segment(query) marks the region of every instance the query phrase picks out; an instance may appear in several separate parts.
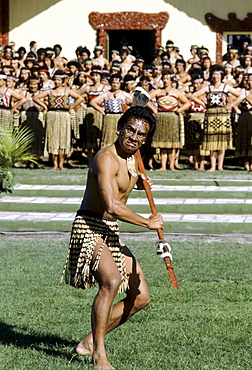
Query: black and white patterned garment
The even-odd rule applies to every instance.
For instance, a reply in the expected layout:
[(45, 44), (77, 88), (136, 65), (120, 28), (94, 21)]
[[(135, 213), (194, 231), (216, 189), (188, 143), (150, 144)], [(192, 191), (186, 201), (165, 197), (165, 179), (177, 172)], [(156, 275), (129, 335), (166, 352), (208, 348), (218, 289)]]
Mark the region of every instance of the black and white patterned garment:
[(209, 91), (206, 95), (206, 96), (207, 104), (206, 102), (207, 108), (218, 107), (225, 107), (227, 104), (227, 94), (224, 90), (226, 85), (224, 83), (223, 85), (223, 90), (216, 91), (212, 91), (210, 85), (209, 86)]
[(108, 114), (114, 114), (123, 113), (122, 104), (125, 104), (125, 101), (122, 99), (109, 99), (105, 101), (105, 113)]

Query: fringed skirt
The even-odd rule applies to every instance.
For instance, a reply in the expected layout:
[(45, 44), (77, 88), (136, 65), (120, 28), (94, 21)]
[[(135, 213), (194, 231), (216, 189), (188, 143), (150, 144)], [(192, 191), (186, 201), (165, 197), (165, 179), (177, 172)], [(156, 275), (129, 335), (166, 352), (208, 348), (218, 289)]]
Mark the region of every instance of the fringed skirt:
[(232, 128), (230, 112), (225, 108), (218, 107), (216, 108), (210, 108), (206, 111), (205, 116), (203, 134), (202, 149), (212, 151), (224, 150), (233, 148), (232, 139)]
[(153, 136), (152, 143), (152, 148), (180, 148), (182, 147), (180, 131), (181, 131), (181, 118), (176, 113), (172, 112), (160, 112), (155, 115), (156, 119), (156, 129)]
[(84, 141), (84, 147), (88, 149), (100, 149), (101, 139), (101, 135), (103, 119), (103, 115), (92, 107), (88, 107), (84, 121), (84, 130), (85, 134)]
[(47, 149), (48, 153), (56, 155), (61, 154), (68, 154), (72, 152), (71, 143), (71, 123), (70, 114), (66, 111), (50, 111), (47, 113), (46, 126), (46, 135)]
[(201, 149), (203, 136), (203, 128), (205, 113), (201, 112), (192, 112), (187, 115), (185, 122), (185, 154), (188, 155), (193, 155), (198, 156), (200, 155), (205, 156), (210, 154), (209, 151), (204, 151)]
[(85, 118), (87, 111), (88, 110), (82, 107), (79, 107), (76, 113), (76, 120), (77, 120), (75, 129), (74, 127), (73, 129), (74, 133), (74, 138), (75, 136), (77, 146), (83, 148), (84, 138), (85, 137), (84, 126)]
[(238, 157), (251, 157), (252, 155), (252, 111), (244, 111), (240, 116), (238, 123), (237, 131), (236, 146), (235, 156)]
[(10, 111), (9, 109), (0, 109), (0, 125), (6, 129), (7, 131), (12, 132), (13, 128), (13, 116)]
[(117, 137), (118, 137), (116, 133), (117, 129), (117, 123), (122, 114), (106, 114), (103, 119), (102, 135), (101, 148), (103, 148), (112, 144), (116, 141)]
[[(62, 280), (64, 279), (66, 283), (78, 288), (86, 289), (94, 286), (96, 282), (94, 277), (93, 272), (98, 270), (99, 263), (103, 248), (105, 244), (107, 245), (117, 266), (122, 278), (118, 293), (121, 293), (126, 291), (128, 287), (128, 282), (126, 272), (125, 261), (122, 246), (120, 245), (118, 223), (114, 220), (101, 219), (94, 216), (80, 215), (77, 214), (73, 224), (69, 248), (66, 262), (63, 271)], [(103, 241), (96, 256), (94, 263), (92, 264), (92, 257), (97, 243), (101, 238)]]
[(45, 122), (44, 115), (42, 112), (34, 111), (22, 111), (21, 114), (21, 120), (20, 127), (24, 126), (29, 128), (32, 132), (34, 137), (31, 146), (28, 150), (30, 153), (34, 154), (39, 157), (43, 156), (44, 152), (45, 136)]

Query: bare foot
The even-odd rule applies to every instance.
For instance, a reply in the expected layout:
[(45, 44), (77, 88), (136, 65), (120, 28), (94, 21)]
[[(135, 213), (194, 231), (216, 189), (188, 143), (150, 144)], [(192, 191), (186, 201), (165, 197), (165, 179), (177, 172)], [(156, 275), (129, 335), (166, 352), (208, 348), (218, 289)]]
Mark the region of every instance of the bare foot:
[(88, 341), (85, 339), (84, 339), (77, 345), (76, 350), (76, 352), (80, 355), (84, 355), (82, 356), (88, 355), (93, 353), (93, 343), (92, 341)]
[(157, 169), (157, 171), (166, 171), (166, 168), (164, 168), (160, 167), (162, 168)]
[(64, 170), (65, 169), (64, 166), (59, 166), (60, 171), (61, 170)]
[(216, 170), (211, 168), (208, 170), (206, 171), (208, 172), (214, 172)]
[(107, 359), (101, 359), (97, 360), (93, 360), (93, 366), (95, 369), (102, 370), (116, 370), (110, 363)]
[(54, 166), (50, 169), (53, 170), (57, 170), (58, 168), (58, 166)]

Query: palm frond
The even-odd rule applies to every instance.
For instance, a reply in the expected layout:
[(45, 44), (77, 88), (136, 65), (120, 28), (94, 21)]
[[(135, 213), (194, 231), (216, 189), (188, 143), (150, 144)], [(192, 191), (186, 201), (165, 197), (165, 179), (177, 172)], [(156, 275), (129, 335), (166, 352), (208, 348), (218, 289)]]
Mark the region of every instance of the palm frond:
[(0, 127), (0, 166), (5, 168), (13, 166), (16, 162), (29, 161), (36, 163), (37, 157), (33, 154), (29, 153), (29, 149), (31, 145), (34, 138), (34, 135), (31, 130), (27, 127), (16, 128), (11, 132), (7, 131), (4, 127)]

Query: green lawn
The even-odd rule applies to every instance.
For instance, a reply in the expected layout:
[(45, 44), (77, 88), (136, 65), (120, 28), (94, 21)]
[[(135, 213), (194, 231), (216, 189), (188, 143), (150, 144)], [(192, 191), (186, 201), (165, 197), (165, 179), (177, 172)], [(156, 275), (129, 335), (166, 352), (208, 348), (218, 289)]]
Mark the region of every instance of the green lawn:
[[(155, 254), (155, 237), (150, 234), (144, 236), (135, 236), (125, 241), (137, 257), (144, 270), (151, 294), (152, 302), (147, 308), (136, 315), (127, 323), (107, 336), (107, 348), (109, 360), (119, 370), (154, 370), (158, 369), (201, 370), (250, 370), (252, 366), (251, 306), (252, 302), (251, 244), (243, 239), (218, 241), (214, 238), (195, 239), (191, 237), (183, 240), (170, 237), (173, 250), (173, 263), (179, 284), (179, 290), (175, 291), (171, 288), (164, 264)], [(14, 236), (10, 237), (2, 236), (0, 240), (1, 260), (1, 288), (0, 368), (8, 370), (39, 370), (88, 369), (89, 358), (74, 356), (74, 346), (90, 328), (90, 309), (96, 289), (82, 291), (59, 283), (68, 245), (68, 236), (55, 235), (44, 237), (38, 235), (37, 237)]]

